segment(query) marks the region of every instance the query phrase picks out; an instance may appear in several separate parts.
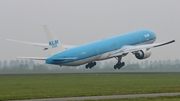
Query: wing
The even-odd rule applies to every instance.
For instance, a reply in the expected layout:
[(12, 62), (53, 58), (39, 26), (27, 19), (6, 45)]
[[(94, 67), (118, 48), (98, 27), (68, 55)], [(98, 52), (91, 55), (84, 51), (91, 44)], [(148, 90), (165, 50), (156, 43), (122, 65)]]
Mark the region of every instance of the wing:
[(129, 53), (130, 52), (134, 52), (144, 49), (148, 49), (158, 47), (169, 44), (175, 42), (175, 40), (170, 41), (161, 43), (151, 44), (142, 45), (132, 46), (125, 46), (120, 49), (119, 49), (113, 53), (108, 56), (109, 57), (114, 57), (119, 56), (123, 54)]
[[(49, 45), (48, 44), (40, 43), (28, 42), (16, 40), (10, 39), (5, 39), (3, 40), (9, 41), (21, 43), (27, 44), (35, 46), (43, 47), (44, 49), (42, 50), (48, 50), (49, 49)], [(76, 46), (68, 45), (64, 45), (62, 46), (66, 48), (64, 49), (67, 49), (75, 47)]]

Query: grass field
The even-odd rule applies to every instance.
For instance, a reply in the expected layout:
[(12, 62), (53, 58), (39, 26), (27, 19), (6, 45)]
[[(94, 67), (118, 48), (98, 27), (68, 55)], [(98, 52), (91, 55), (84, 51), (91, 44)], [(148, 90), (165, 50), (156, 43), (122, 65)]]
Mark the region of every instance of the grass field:
[(77, 75), (71, 75), (49, 76), (0, 76), (0, 100), (24, 99), (48, 98), (61, 97), (65, 97), (86, 96), (107, 95), (129, 94), (153, 93), (170, 92), (180, 92), (180, 74), (81, 74)]

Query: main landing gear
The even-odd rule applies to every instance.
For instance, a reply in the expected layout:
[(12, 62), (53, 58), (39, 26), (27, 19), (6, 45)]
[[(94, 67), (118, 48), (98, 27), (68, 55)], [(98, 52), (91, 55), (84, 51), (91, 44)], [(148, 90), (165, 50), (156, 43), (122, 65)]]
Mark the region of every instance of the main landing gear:
[(88, 69), (90, 69), (96, 65), (96, 62), (91, 62), (86, 65), (86, 69), (90, 68)]
[(122, 68), (125, 64), (124, 62), (121, 62), (122, 56), (120, 56), (116, 58), (118, 61), (118, 62), (115, 66), (114, 64), (114, 69), (118, 69)]

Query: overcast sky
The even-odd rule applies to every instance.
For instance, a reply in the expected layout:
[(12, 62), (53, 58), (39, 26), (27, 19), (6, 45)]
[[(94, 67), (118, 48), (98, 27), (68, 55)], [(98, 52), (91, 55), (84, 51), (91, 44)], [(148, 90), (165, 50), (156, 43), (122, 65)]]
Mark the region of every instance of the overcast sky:
[[(168, 41), (174, 39), (176, 40), (176, 43), (162, 47), (152, 49), (152, 55), (148, 60), (169, 59), (180, 59), (180, 54), (179, 56), (180, 49), (179, 45), (180, 43), (179, 38), (180, 40), (180, 0), (0, 0), (0, 48), (1, 46), (0, 55), (0, 60), (5, 60), (16, 59), (17, 56), (37, 56), (41, 57), (48, 56), (48, 51), (44, 51), (40, 48), (28, 45), (17, 43), (7, 42), (2, 39), (7, 38), (35, 42), (46, 43), (46, 39), (42, 25), (46, 22), (63, 44), (72, 45), (79, 45), (90, 42), (117, 35), (134, 31), (141, 29), (147, 29), (151, 30), (156, 33), (157, 37), (156, 43), (161, 42)], [(131, 54), (126, 57), (122, 60), (128, 60), (137, 61), (134, 56)]]

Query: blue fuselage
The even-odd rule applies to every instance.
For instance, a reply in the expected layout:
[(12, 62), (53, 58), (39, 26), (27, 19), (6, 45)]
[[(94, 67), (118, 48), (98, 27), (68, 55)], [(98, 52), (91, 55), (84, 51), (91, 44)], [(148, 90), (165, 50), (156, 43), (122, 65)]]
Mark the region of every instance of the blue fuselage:
[[(82, 45), (72, 48), (68, 49), (64, 51), (54, 55), (46, 59), (46, 63), (48, 64), (63, 65), (79, 65), (91, 62), (92, 61), (96, 61), (101, 60), (108, 59), (107, 55), (111, 52), (121, 48), (126, 45), (130, 45), (147, 44), (155, 42), (156, 36), (152, 31), (146, 30), (139, 30), (139, 31), (128, 33), (105, 39), (98, 41)], [(53, 59), (67, 58), (71, 58), (74, 57), (78, 59), (70, 59), (60, 60), (58, 61)]]

